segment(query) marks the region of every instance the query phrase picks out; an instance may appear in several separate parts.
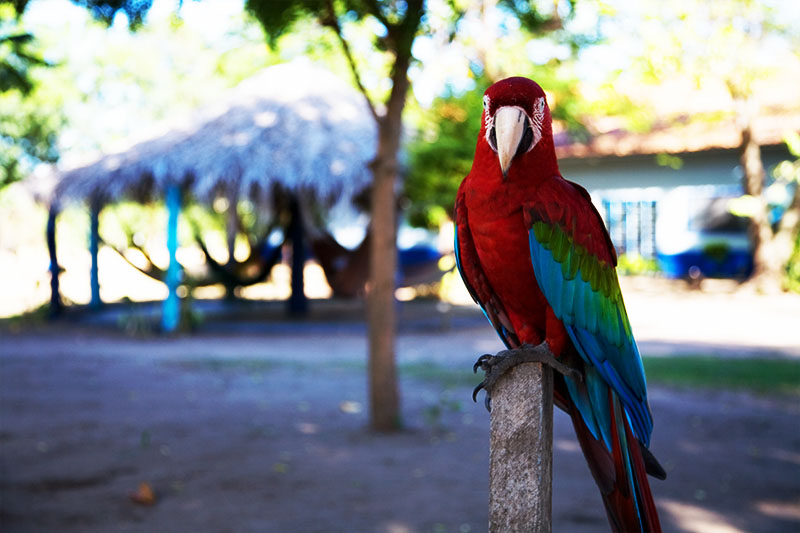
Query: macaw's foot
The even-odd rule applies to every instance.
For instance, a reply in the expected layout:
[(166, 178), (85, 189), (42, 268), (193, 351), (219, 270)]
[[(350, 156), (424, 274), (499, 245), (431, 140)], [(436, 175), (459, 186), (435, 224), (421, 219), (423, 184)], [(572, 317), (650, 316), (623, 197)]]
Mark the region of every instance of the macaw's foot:
[(513, 367), (522, 363), (536, 362), (549, 365), (556, 371), (566, 376), (581, 380), (582, 376), (580, 372), (555, 358), (546, 341), (536, 346), (524, 344), (518, 348), (501, 351), (494, 355), (486, 354), (480, 356), (474, 365), (473, 369), (476, 374), (479, 368), (485, 372), (485, 379), (476, 386), (473, 392), (473, 401), (477, 401), (477, 394), (482, 389), (486, 391), (485, 404), (487, 410), (491, 411), (491, 390), (501, 376)]

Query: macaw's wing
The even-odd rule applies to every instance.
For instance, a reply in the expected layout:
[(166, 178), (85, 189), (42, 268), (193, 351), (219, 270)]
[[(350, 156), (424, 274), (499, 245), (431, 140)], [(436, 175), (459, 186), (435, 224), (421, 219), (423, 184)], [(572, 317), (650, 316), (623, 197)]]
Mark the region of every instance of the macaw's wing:
[(612, 419), (608, 399), (608, 386), (618, 394), (637, 438), (647, 447), (652, 430), (652, 417), (647, 403), (645, 378), (641, 358), (633, 336), (623, 301), (616, 272), (616, 256), (606, 229), (587, 192), (579, 186), (565, 180), (558, 180), (545, 194), (552, 194), (554, 199), (540, 198), (535, 205), (525, 205), (525, 220), (528, 225), (531, 259), (537, 282), (555, 314), (563, 323), (575, 347), (586, 364), (586, 390), (581, 394), (572, 380), (566, 380), (570, 393), (586, 423), (596, 438), (601, 436), (610, 451), (612, 435)]
[(484, 273), (476, 251), (469, 226), (466, 207), (463, 201), (463, 194), (459, 191), (455, 207), (455, 243), (454, 247), (457, 266), (463, 281), (473, 299), (481, 308), (483, 312), (496, 331), (508, 349), (518, 347), (520, 343), (502, 303), (494, 292)]

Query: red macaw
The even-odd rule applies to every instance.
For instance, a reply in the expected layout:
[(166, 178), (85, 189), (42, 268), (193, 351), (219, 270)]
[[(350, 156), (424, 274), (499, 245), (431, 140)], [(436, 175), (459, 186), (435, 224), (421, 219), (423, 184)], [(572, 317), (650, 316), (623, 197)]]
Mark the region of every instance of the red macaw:
[[(524, 352), (524, 346), (546, 343), (556, 360), (578, 373), (555, 374), (554, 403), (570, 414), (582, 450), (601, 492), (611, 527), (617, 531), (661, 531), (646, 473), (664, 480), (666, 474), (648, 448), (653, 425), (648, 402), (643, 366), (623, 302), (616, 271), (616, 253), (603, 222), (586, 190), (560, 176), (553, 142), (551, 116), (544, 91), (535, 81), (515, 76), (498, 82), (486, 89), (483, 101), (483, 119), (472, 168), (459, 187), (455, 207), (457, 264), (465, 285), (511, 352)], [(475, 364), (490, 373), (494, 362), (485, 356)], [(488, 377), (476, 390), (491, 384)]]

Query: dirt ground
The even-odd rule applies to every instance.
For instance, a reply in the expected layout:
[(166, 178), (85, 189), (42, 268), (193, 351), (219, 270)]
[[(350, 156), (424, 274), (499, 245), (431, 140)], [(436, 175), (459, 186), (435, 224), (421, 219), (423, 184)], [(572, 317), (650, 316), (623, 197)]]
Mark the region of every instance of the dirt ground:
[[(499, 349), (499, 343), (474, 311), (433, 318), (404, 310), (398, 350), (405, 431), (388, 436), (367, 431), (364, 333), (360, 326), (321, 319), (304, 324), (285, 320), (261, 329), (241, 322), (190, 336), (133, 338), (115, 332), (71, 324), (0, 333), (0, 529), (5, 532), (181, 532), (479, 532), (487, 530), (488, 413), (470, 400), (471, 383), (463, 374), (478, 354)], [(796, 398), (752, 396), (733, 392), (688, 391), (651, 387), (651, 404), (656, 422), (652, 449), (668, 470), (668, 480), (651, 482), (665, 531), (733, 533), (800, 531), (800, 407)], [(634, 328), (645, 354), (712, 353), (732, 357), (740, 354), (800, 357), (796, 317), (800, 315), (800, 299), (685, 292), (671, 298), (633, 286), (626, 297), (629, 312), (647, 314)], [(555, 413), (554, 532), (599, 532), (608, 530), (599, 497), (565, 415)], [(155, 491), (155, 505), (138, 505), (130, 497), (144, 481)], [(745, 336), (738, 321), (745, 312), (755, 317), (760, 336)], [(694, 322), (703, 319), (707, 325), (699, 336)], [(652, 318), (657, 309), (666, 319)]]

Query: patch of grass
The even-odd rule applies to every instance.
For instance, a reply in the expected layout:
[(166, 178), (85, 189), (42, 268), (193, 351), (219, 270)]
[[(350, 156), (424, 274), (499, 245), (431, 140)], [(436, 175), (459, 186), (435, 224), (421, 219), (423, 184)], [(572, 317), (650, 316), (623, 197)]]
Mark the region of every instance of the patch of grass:
[[(680, 356), (644, 357), (644, 363), (649, 385), (661, 385), (689, 389), (739, 390), (760, 394), (800, 395), (800, 361), (774, 358), (729, 358), (704, 355), (682, 355)], [(180, 367), (190, 371), (231, 372), (257, 373), (278, 370), (293, 370), (299, 372), (331, 372), (362, 373), (366, 371), (366, 363), (359, 361), (329, 361), (314, 363), (287, 360), (232, 358), (199, 358), (191, 360), (173, 361), (164, 364)], [(400, 364), (398, 370), (402, 378), (434, 382), (444, 388), (468, 386), (473, 388), (483, 377), (482, 373), (473, 374), (472, 369), (422, 362)]]
[(440, 365), (433, 363), (416, 362), (403, 364), (399, 366), (399, 372), (402, 377), (427, 381), (433, 381), (439, 383), (444, 387), (467, 386), (476, 386), (483, 378), (483, 374), (479, 372), (479, 375), (474, 374), (471, 369), (464, 368), (464, 369)]
[[(773, 394), (800, 395), (800, 361), (772, 358), (727, 358), (704, 355), (645, 357), (644, 363), (649, 385), (662, 385), (690, 389), (739, 390), (759, 394)], [(426, 363), (409, 363), (400, 366), (400, 373), (403, 377), (437, 382), (444, 387), (475, 386), (482, 378), (482, 373), (473, 374), (471, 370)]]
[(659, 384), (684, 388), (695, 388), (741, 390), (761, 394), (781, 394), (800, 395), (800, 362), (788, 359), (760, 358), (728, 358), (700, 355), (701, 356), (645, 357), (644, 363), (648, 384)]
[(283, 359), (266, 359), (226, 357), (205, 357), (199, 356), (195, 358), (164, 362), (163, 365), (177, 367), (190, 371), (223, 372), (240, 372), (251, 373), (266, 372), (278, 370), (291, 370), (300, 372), (329, 371), (364, 371), (366, 365), (361, 362), (339, 361), (328, 361), (317, 363), (293, 360), (289, 358)]
[(283, 365), (283, 363), (275, 360), (251, 359), (223, 358), (197, 358), (197, 359), (173, 361), (167, 361), (163, 363), (166, 366), (174, 366), (191, 371), (206, 371), (213, 372), (236, 371), (251, 372), (272, 370)]

